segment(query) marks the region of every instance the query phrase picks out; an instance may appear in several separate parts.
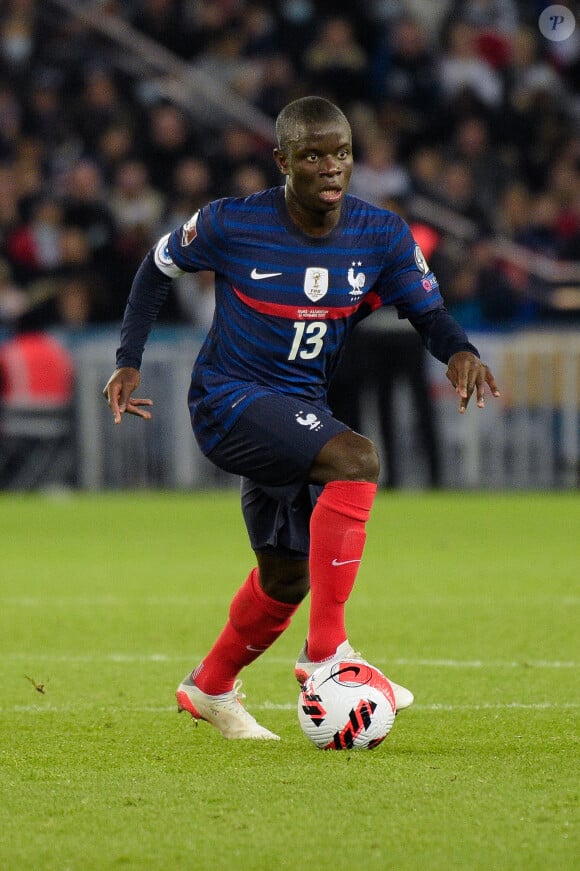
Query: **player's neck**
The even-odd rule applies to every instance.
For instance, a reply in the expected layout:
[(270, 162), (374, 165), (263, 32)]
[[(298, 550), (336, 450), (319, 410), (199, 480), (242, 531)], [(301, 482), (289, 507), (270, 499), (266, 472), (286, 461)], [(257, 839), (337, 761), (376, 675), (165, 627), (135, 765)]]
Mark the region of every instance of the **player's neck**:
[(339, 222), (341, 214), (341, 209), (340, 205), (335, 209), (322, 212), (307, 209), (286, 194), (285, 201), (287, 211), (292, 223), (296, 225), (301, 231), (307, 235), (315, 237), (321, 237), (327, 235), (336, 227)]

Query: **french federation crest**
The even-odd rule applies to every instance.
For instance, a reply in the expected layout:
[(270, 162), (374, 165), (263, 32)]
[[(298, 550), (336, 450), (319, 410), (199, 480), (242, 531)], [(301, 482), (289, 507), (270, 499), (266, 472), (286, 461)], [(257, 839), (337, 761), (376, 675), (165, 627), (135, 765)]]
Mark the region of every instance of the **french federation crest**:
[(305, 272), (304, 285), (304, 290), (305, 294), (312, 302), (316, 302), (324, 296), (328, 290), (328, 269), (319, 267), (308, 267)]
[(348, 271), (347, 278), (351, 288), (349, 295), (353, 297), (362, 296), (364, 286), (366, 281), (365, 272), (359, 271), (355, 274), (354, 268), (362, 265), (361, 261), (353, 262)]

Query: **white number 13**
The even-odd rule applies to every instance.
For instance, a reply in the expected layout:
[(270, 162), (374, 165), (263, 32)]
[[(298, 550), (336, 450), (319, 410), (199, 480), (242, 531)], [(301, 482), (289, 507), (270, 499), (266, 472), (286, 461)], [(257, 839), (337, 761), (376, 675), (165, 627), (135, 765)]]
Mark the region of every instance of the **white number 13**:
[[(323, 347), (323, 338), (327, 331), (327, 325), (323, 322), (314, 322), (298, 321), (293, 324), (295, 332), (293, 341), (288, 360), (295, 360), (298, 355), (302, 359), (313, 359), (319, 355)], [(305, 347), (300, 350), (302, 343)]]

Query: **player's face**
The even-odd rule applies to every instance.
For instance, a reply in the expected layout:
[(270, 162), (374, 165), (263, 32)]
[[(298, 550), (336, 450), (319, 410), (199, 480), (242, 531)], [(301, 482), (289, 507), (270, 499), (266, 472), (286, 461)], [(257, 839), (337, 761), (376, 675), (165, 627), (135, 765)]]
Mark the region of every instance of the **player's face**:
[(319, 226), (321, 219), (331, 227), (338, 221), (341, 205), (348, 187), (353, 167), (351, 132), (348, 124), (339, 122), (329, 125), (304, 127), (297, 140), (292, 141), (285, 153), (276, 148), (275, 157), (279, 167), (286, 176), (286, 200), (291, 216), (308, 233), (310, 223)]

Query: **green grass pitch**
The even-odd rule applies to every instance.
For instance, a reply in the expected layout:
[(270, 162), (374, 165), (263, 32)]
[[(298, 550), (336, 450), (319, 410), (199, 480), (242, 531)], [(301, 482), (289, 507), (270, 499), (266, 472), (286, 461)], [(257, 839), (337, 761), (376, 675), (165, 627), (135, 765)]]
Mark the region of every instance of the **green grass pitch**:
[(283, 738), (280, 742), (228, 742), (207, 725), (176, 714), (174, 687), (204, 653), (223, 624), (230, 598), (253, 564), (235, 492), (187, 494), (142, 493), (51, 497), (5, 494), (0, 499), (0, 867), (6, 871), (107, 871), (111, 869), (218, 871), (342, 871), (346, 869), (470, 869), (570, 869), (579, 867), (578, 792), (580, 505), (577, 494), (379, 493), (369, 526), (365, 558), (347, 611), (350, 640), (369, 660), (416, 693), (415, 706), (398, 716), (389, 738), (376, 751), (322, 752), (309, 745), (299, 729), (295, 709), (298, 693), (291, 666), (306, 634), (307, 602), (283, 638), (243, 675), (249, 711)]

